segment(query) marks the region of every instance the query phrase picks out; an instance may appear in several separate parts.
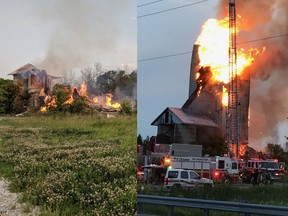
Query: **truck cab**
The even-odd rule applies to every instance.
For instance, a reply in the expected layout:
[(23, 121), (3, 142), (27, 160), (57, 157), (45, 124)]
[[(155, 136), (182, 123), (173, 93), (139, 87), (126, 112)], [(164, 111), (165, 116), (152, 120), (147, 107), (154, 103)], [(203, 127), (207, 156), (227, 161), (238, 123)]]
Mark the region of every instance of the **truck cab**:
[(239, 177), (238, 161), (230, 158), (231, 157), (226, 157), (216, 156), (213, 160), (213, 165), (212, 169), (214, 170), (213, 177), (214, 182), (216, 183), (220, 183), (229, 184), (232, 182), (238, 181)]

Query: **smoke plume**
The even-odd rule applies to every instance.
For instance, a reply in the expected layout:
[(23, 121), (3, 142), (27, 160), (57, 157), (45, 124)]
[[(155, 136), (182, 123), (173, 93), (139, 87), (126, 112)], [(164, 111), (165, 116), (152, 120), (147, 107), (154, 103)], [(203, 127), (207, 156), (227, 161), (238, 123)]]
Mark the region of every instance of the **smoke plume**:
[[(121, 29), (119, 29), (119, 19), (127, 8), (127, 3), (131, 4), (131, 0), (111, 0), (107, 1), (97, 0), (60, 0), (56, 1), (52, 1), (46, 8), (44, 8), (36, 4), (42, 4), (42, 1), (38, 3), (38, 1), (34, 2), (34, 11), (41, 20), (53, 27), (53, 28), (47, 49), (46, 58), (36, 64), (41, 68), (44, 68), (49, 74), (61, 76), (65, 72), (86, 67), (100, 60), (102, 56), (111, 53), (111, 60), (113, 57), (113, 53), (117, 53), (117, 39), (121, 33)], [(41, 12), (37, 12), (37, 8), (41, 8)]]
[[(240, 32), (237, 36), (237, 49), (242, 48), (248, 49), (254, 47), (261, 49), (266, 46), (265, 52), (257, 57), (251, 67), (246, 70), (250, 72), (251, 79), (250, 100), (250, 117), (249, 142), (251, 146), (261, 150), (269, 142), (283, 144), (288, 133), (284, 135), (280, 125), (287, 125), (288, 121), (287, 117), (288, 115), (288, 90), (287, 86), (288, 74), (288, 52), (287, 48), (288, 42), (288, 36), (275, 37), (279, 35), (288, 34), (288, 0), (236, 0), (236, 13), (240, 15), (237, 19)], [(218, 6), (218, 19), (228, 15), (228, 0), (221, 0)], [(240, 44), (243, 42), (253, 40), (253, 42)]]

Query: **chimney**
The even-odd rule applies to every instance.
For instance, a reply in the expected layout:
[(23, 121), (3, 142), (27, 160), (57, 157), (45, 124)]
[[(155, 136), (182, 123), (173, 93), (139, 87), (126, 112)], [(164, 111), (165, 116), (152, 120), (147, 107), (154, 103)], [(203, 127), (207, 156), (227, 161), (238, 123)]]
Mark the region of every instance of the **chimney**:
[(196, 88), (197, 84), (196, 85), (196, 80), (195, 76), (199, 69), (200, 58), (199, 57), (198, 50), (200, 45), (196, 44), (194, 44), (193, 49), (191, 61), (190, 70), (190, 76), (189, 89), (189, 93), (188, 98), (189, 98)]

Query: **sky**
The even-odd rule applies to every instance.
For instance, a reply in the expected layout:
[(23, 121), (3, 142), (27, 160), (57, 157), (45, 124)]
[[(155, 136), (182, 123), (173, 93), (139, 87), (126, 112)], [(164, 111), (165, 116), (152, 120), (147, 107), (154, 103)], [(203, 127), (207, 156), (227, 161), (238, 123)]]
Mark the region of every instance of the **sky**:
[[(138, 116), (137, 120), (138, 124), (137, 131), (143, 137), (156, 135), (158, 127), (150, 125), (166, 107), (181, 107), (188, 98), (188, 93), (189, 81), (191, 54), (182, 55), (152, 60), (142, 61), (150, 58), (186, 52), (192, 52), (193, 45), (196, 41), (198, 36), (201, 31), (201, 27), (207, 19), (215, 17), (216, 11), (217, 0), (212, 0), (166, 12), (144, 17), (140, 17), (137, 24), (138, 30), (137, 50), (138, 54), (138, 87), (137, 92)], [(143, 15), (165, 10), (200, 1), (196, 0), (166, 0), (145, 6), (138, 7), (138, 17)], [(138, 1), (138, 6), (149, 2), (150, 1)]]
[[(210, 0), (206, 1), (194, 0), (164, 0), (160, 1), (144, 0), (138, 0), (137, 5), (138, 18), (137, 27), (138, 88), (137, 92), (138, 118), (137, 133), (143, 137), (157, 135), (157, 127), (150, 124), (168, 107), (175, 107), (180, 108), (188, 98), (190, 65), (193, 45), (201, 31), (201, 27), (207, 19), (220, 17), (227, 12), (228, 0)], [(236, 0), (236, 12), (241, 15), (237, 18), (240, 24), (240, 31), (237, 36), (237, 43), (257, 39), (255, 41), (237, 46), (247, 50), (255, 47), (265, 51), (259, 55), (248, 69), (251, 73), (249, 136), (249, 145), (259, 150), (263, 150), (268, 143), (278, 143), (284, 147), (288, 133), (288, 101), (284, 98), (288, 97), (287, 81), (288, 77), (288, 65), (287, 61), (288, 55), (287, 47), (288, 43), (288, 0)], [(153, 59), (152, 58), (187, 52), (189, 54)], [(181, 6), (198, 2), (200, 3), (185, 7)], [(284, 37), (273, 37), (278, 35), (284, 35)], [(272, 38), (257, 41), (266, 37)], [(156, 13), (156, 12), (168, 10), (166, 12)], [(152, 13), (154, 15), (143, 16)], [(151, 4), (148, 2), (156, 2)], [(178, 8), (173, 10), (170, 8)]]
[(49, 74), (54, 75), (61, 76), (63, 72), (76, 71), (92, 66), (97, 62), (101, 63), (104, 69), (123, 69), (126, 65), (131, 71), (137, 68), (136, 56), (137, 52), (137, 23), (136, 2), (133, 0), (111, 0), (107, 1), (99, 0), (52, 0), (48, 1), (30, 0), (25, 1), (21, 0), (0, 0), (0, 77), (6, 79), (13, 79), (7, 74), (28, 63), (30, 63), (41, 69), (45, 69)]

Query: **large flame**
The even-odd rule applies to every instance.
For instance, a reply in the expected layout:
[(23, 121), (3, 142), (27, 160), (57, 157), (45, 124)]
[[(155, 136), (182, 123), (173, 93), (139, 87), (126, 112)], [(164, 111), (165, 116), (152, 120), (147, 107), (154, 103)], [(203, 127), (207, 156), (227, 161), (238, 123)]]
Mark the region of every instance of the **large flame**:
[[(110, 93), (109, 93), (105, 95), (96, 96), (92, 98), (89, 98), (87, 94), (87, 85), (84, 83), (82, 83), (80, 88), (79, 91), (77, 86), (73, 87), (72, 89), (69, 93), (69, 98), (62, 104), (68, 105), (72, 105), (74, 101), (76, 95), (81, 96), (86, 98), (88, 102), (91, 107), (97, 107), (111, 108), (116, 109), (116, 110), (121, 108), (121, 104), (117, 102), (112, 103), (112, 100), (114, 96)], [(46, 96), (44, 101), (45, 105), (45, 106), (40, 107), (40, 112), (47, 112), (49, 108), (54, 107), (52, 108), (56, 108), (57, 106), (55, 97)], [(67, 89), (68, 91), (68, 86)]]
[[(229, 58), (228, 54), (229, 44), (229, 21), (228, 17), (221, 20), (212, 19), (208, 19), (202, 27), (202, 31), (197, 39), (196, 44), (200, 45), (199, 49), (200, 65), (203, 66), (210, 66), (213, 73), (213, 80), (222, 82), (227, 83), (229, 82), (229, 75), (228, 66)], [(237, 74), (240, 75), (247, 66), (251, 65), (254, 60), (254, 56), (260, 53), (256, 48), (252, 48), (247, 51), (243, 48), (237, 49)], [(236, 32), (238, 33), (240, 29), (236, 28)]]
[[(199, 36), (196, 42), (200, 46), (198, 51), (200, 60), (200, 66), (210, 66), (212, 71), (212, 82), (221, 82), (227, 84), (229, 81), (229, 72), (228, 68), (229, 60), (228, 52), (229, 48), (229, 18), (227, 17), (221, 20), (212, 19), (208, 19), (202, 27), (202, 31)], [(252, 48), (246, 51), (244, 48), (237, 48), (237, 75), (240, 76), (246, 67), (250, 66), (253, 62), (256, 55), (260, 54), (260, 51), (255, 48)], [(225, 90), (222, 97), (223, 99), (223, 104), (227, 106), (227, 90)], [(238, 33), (240, 29), (236, 28), (236, 32)], [(241, 18), (238, 14), (238, 18), (241, 19)], [(266, 50), (263, 48), (263, 52)]]

